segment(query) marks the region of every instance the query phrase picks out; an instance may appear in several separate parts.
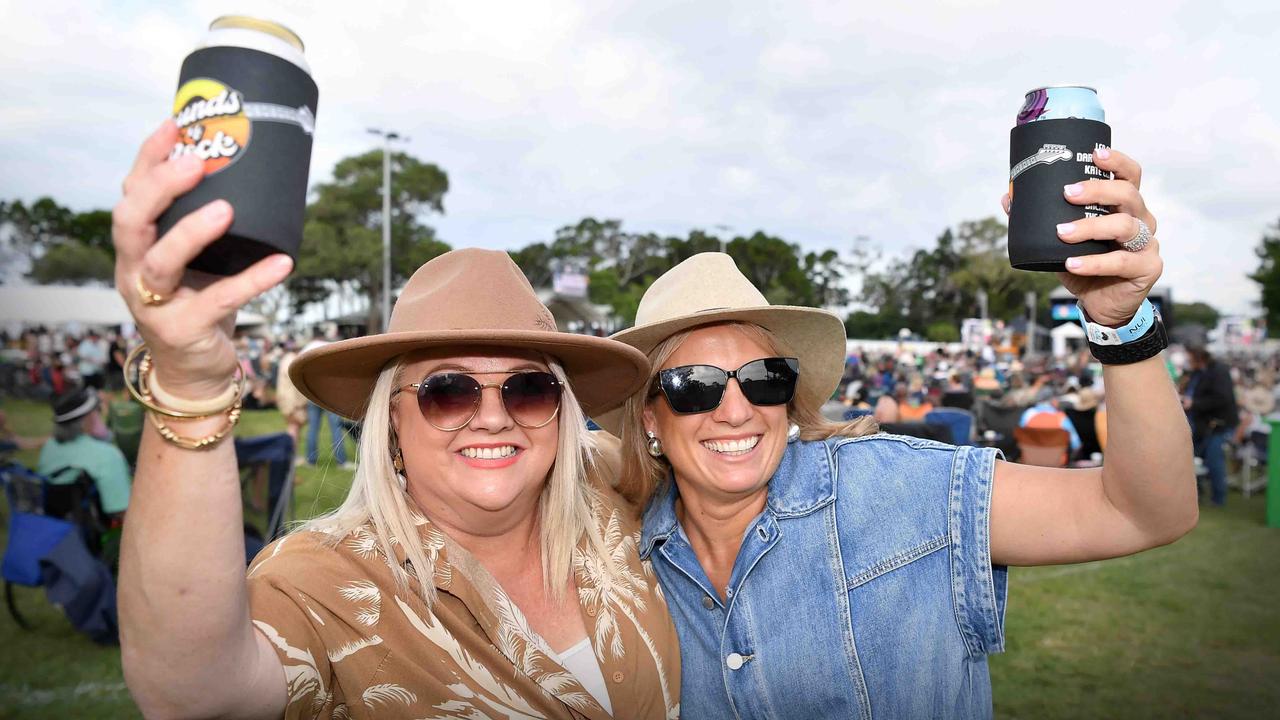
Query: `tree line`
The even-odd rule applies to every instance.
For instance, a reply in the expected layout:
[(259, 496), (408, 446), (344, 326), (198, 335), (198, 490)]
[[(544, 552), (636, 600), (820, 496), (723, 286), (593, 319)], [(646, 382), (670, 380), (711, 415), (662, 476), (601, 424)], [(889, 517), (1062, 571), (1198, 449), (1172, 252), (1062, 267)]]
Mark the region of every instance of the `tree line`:
[[(934, 341), (958, 340), (960, 320), (978, 316), (983, 293), (990, 318), (1009, 320), (1024, 316), (1026, 292), (1036, 292), (1040, 322), (1047, 322), (1048, 293), (1058, 284), (1053, 274), (1013, 271), (1006, 256), (1006, 226), (995, 216), (961, 223), (940, 233), (933, 244), (904, 256), (887, 255), (866, 238), (853, 238), (847, 247), (805, 251), (798, 243), (762, 231), (724, 238), (697, 228), (682, 236), (632, 231), (618, 219), (587, 217), (557, 230), (552, 237), (509, 252), (535, 287), (549, 287), (555, 272), (569, 264), (587, 275), (589, 300), (609, 307), (621, 324), (633, 323), (640, 297), (653, 280), (675, 264), (697, 253), (724, 249), (771, 303), (838, 308), (854, 306), (845, 323), (850, 338), (895, 337), (902, 327)], [(296, 311), (330, 296), (339, 287), (349, 288), (367, 299), (369, 331), (380, 330), (380, 296), (382, 285), (382, 154), (377, 150), (340, 160), (330, 181), (313, 185), (298, 263), (287, 284), (288, 300)], [(37, 284), (112, 282), (111, 216), (109, 210), (74, 211), (45, 196), (27, 205), (20, 200), (0, 201), (0, 258), (8, 269), (25, 257), (29, 262), (27, 277)], [(392, 154), (391, 238), (392, 286), (399, 286), (422, 264), (451, 248), (428, 223), (432, 215), (443, 214), (450, 180), (444, 169), (400, 151)], [(1266, 231), (1256, 252), (1262, 265), (1251, 278), (1261, 286), (1262, 304), (1270, 327), (1280, 327), (1280, 224)], [(1213, 327), (1219, 313), (1203, 302), (1177, 306), (1175, 316)]]

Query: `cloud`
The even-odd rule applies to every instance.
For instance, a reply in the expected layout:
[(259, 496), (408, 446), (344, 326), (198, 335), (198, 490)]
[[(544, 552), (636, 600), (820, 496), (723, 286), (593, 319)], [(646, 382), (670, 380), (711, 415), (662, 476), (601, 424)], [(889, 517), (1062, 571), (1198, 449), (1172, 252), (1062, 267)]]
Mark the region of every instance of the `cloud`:
[[(366, 127), (390, 127), (411, 138), (408, 150), (445, 168), (452, 178), (446, 216), (432, 220), (451, 244), (511, 248), (549, 238), (556, 228), (588, 215), (622, 218), (632, 229), (678, 233), (725, 224), (739, 233), (762, 229), (810, 248), (844, 247), (861, 234), (890, 250), (926, 246), (948, 225), (995, 213), (1007, 178), (1007, 133), (1024, 90), (1047, 82), (1080, 81), (1098, 86), (1119, 148), (1144, 164), (1144, 194), (1159, 219), (1168, 283), (1180, 300), (1204, 299), (1232, 311), (1248, 310), (1258, 291), (1244, 276), (1257, 265), (1252, 250), (1265, 226), (1280, 216), (1280, 100), (1266, 85), (1280, 13), (1272, 4), (1078, 3), (1070, 7), (1001, 1), (872, 5), (832, 1), (777, 4), (651, 2), (380, 2), (373, 6), (283, 0), (255, 4), (253, 13), (282, 20), (303, 35), (321, 94), (312, 179), (322, 180), (338, 159), (376, 146)], [(1, 60), (0, 197), (53, 196), (76, 207), (110, 207), (138, 144), (171, 103), (179, 63), (211, 18), (237, 9), (232, 2), (31, 4), (2, 0), (8, 43)]]

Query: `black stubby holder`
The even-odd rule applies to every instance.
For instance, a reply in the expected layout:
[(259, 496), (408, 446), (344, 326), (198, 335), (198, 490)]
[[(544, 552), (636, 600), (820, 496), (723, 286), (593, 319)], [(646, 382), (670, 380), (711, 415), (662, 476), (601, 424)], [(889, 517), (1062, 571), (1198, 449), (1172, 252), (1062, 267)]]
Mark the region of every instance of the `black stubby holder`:
[(1107, 124), (1092, 120), (1068, 118), (1037, 121), (1015, 126), (1010, 133), (1010, 171), (1018, 170), (1019, 162), (1028, 166), (1012, 179), (1008, 251), (1013, 268), (1035, 271), (1065, 271), (1065, 259), (1075, 256), (1101, 254), (1115, 249), (1115, 243), (1100, 241), (1067, 244), (1058, 237), (1056, 225), (1085, 219), (1086, 213), (1107, 214), (1105, 207), (1073, 205), (1065, 199), (1063, 186), (1089, 179), (1110, 179), (1110, 173), (1098, 170), (1092, 163), (1092, 154), (1096, 146), (1111, 146), (1111, 129)]
[[(183, 217), (216, 199), (226, 199), (234, 208), (234, 220), (227, 233), (188, 264), (190, 268), (220, 275), (231, 275), (272, 254), (284, 252), (296, 260), (302, 238), (312, 140), (298, 125), (284, 122), (253, 121), (249, 143), (232, 164), (204, 178), (194, 189), (174, 201), (157, 222), (161, 236)], [(218, 46), (198, 49), (186, 58), (180, 71), (179, 88), (190, 79), (208, 77), (242, 93), (245, 102), (260, 102), (295, 108), (305, 105), (315, 116), (319, 90), (309, 74), (289, 61), (261, 51), (231, 46)]]

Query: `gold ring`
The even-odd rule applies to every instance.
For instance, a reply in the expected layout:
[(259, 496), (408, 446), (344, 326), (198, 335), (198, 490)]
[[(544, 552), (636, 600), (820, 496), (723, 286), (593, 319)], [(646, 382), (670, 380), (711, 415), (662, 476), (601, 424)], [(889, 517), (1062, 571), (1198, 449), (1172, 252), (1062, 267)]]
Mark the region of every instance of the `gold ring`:
[(143, 304), (149, 306), (154, 306), (163, 304), (168, 299), (163, 296), (152, 291), (145, 286), (140, 275), (136, 279), (136, 290)]

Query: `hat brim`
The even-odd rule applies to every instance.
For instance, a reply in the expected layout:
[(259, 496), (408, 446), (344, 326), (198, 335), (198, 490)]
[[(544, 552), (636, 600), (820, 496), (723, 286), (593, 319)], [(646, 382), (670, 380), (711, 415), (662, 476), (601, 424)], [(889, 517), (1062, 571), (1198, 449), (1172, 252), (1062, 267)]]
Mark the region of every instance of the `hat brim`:
[[(740, 322), (758, 325), (770, 331), (789, 347), (800, 361), (800, 377), (796, 392), (796, 397), (819, 407), (828, 400), (836, 389), (844, 372), (846, 349), (844, 325), (838, 316), (827, 311), (809, 307), (771, 306), (710, 310), (635, 327), (614, 334), (611, 338), (635, 348), (646, 355), (667, 338), (682, 331), (706, 325), (724, 322)], [(607, 412), (592, 417), (604, 430), (621, 437), (623, 399)]]
[(556, 358), (561, 364), (584, 411), (589, 415), (620, 403), (646, 384), (649, 364), (642, 352), (610, 339), (548, 331), (478, 331), (462, 330), (386, 333), (335, 342), (305, 352), (290, 365), (290, 380), (304, 396), (321, 407), (353, 420), (362, 418), (378, 375), (388, 362), (403, 354), (420, 350), (452, 346), (477, 346), (534, 350)]

